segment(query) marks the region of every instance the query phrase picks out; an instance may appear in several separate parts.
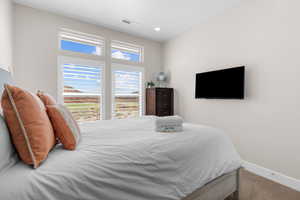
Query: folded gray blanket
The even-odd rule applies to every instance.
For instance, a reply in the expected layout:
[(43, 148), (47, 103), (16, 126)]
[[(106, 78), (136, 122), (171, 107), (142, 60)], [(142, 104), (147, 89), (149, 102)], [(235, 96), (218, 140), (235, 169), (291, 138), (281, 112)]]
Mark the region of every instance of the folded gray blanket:
[(157, 117), (156, 120), (156, 131), (159, 132), (179, 132), (183, 130), (182, 123), (183, 125), (183, 119), (179, 116), (169, 116), (167, 117)]

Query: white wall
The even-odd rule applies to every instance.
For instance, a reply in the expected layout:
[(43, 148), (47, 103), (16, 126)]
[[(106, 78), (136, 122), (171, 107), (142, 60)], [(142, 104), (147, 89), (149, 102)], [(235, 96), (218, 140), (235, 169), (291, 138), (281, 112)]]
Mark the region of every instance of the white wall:
[[(85, 33), (97, 35), (104, 37), (106, 41), (113, 40), (117, 40), (127, 42), (144, 46), (144, 62), (143, 66), (145, 70), (146, 81), (153, 79), (155, 73), (162, 70), (161, 61), (161, 44), (157, 42), (136, 37), (123, 33), (114, 31), (98, 26), (82, 22), (69, 18), (24, 6), (15, 4), (15, 37), (14, 78), (19, 86), (27, 89), (33, 92), (40, 90), (46, 91), (55, 97), (57, 97), (57, 93), (58, 83), (57, 79), (58, 73), (58, 57), (60, 53), (58, 49), (59, 45), (58, 39), (58, 35), (61, 28), (66, 28)], [(106, 103), (106, 118), (109, 118), (111, 107), (109, 103)], [(106, 68), (106, 83), (110, 81), (110, 73), (109, 68)], [(110, 102), (110, 95), (106, 95), (106, 102)], [(109, 66), (110, 59), (106, 59), (106, 67)], [(106, 84), (106, 91), (110, 90), (109, 84)]]
[[(201, 24), (184, 34), (166, 43), (164, 47), (164, 69), (171, 74), (170, 85), (176, 89), (176, 113), (182, 115), (187, 121), (211, 125), (225, 130), (232, 139), (243, 159), (282, 173), (300, 180), (300, 22), (300, 1), (294, 0), (244, 0), (240, 5), (212, 19), (205, 24)], [(207, 100), (194, 98), (195, 73), (240, 65), (246, 65), (246, 100)]]
[(12, 64), (12, 4), (10, 0), (0, 0), (0, 68), (6, 69), (7, 70), (11, 70)]

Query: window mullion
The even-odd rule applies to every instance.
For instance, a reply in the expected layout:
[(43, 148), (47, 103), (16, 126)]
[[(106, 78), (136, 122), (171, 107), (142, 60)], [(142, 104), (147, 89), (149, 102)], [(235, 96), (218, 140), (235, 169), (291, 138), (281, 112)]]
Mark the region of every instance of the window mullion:
[(104, 119), (111, 119), (111, 115), (112, 107), (111, 109), (112, 101), (112, 94), (111, 87), (112, 89), (111, 80), (111, 43), (109, 38), (106, 38), (104, 48), (105, 65), (104, 76), (104, 82), (105, 88), (103, 89), (104, 95)]

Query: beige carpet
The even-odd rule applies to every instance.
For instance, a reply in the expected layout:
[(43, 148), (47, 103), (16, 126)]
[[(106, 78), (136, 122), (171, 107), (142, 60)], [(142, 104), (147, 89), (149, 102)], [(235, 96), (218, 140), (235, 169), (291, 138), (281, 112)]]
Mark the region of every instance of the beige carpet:
[(241, 170), (240, 183), (240, 200), (300, 200), (300, 192), (298, 192), (289, 188), (269, 180), (259, 176), (253, 174), (245, 170)]

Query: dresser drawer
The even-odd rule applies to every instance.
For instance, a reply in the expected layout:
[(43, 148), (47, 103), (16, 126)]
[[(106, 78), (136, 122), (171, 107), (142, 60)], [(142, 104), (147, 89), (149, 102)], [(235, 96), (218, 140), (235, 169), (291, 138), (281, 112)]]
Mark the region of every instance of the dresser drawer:
[(161, 110), (157, 110), (157, 115), (160, 116), (170, 116), (171, 114), (169, 109), (167, 110), (168, 109), (163, 109)]
[(168, 92), (169, 93), (163, 92), (158, 92), (156, 95), (156, 100), (158, 104), (170, 104), (171, 99), (172, 97), (170, 93)]
[(158, 90), (156, 95), (158, 96), (156, 97), (169, 98), (171, 95), (170, 91), (168, 91)]
[(169, 103), (159, 103), (161, 104), (157, 104), (157, 111), (163, 112), (164, 111), (169, 111), (170, 113), (171, 108), (171, 104)]

